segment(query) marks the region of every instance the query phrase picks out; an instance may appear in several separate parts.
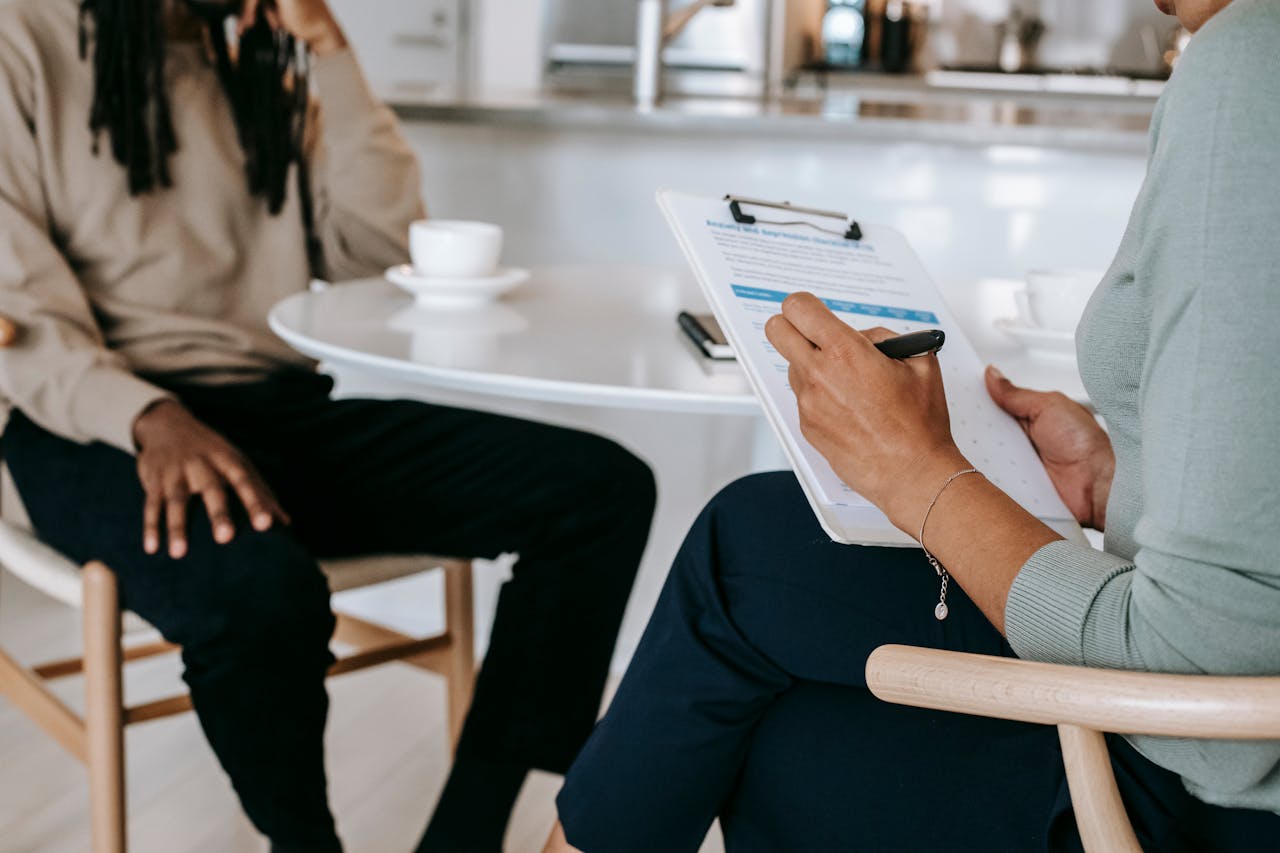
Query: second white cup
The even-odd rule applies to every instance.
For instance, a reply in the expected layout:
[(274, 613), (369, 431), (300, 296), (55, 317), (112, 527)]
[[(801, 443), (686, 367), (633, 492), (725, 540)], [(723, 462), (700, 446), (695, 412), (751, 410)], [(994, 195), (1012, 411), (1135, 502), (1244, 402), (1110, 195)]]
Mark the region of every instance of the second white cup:
[(1015, 293), (1018, 309), (1023, 321), (1050, 331), (1074, 332), (1093, 292), (1102, 276), (1100, 272), (1085, 270), (1036, 270), (1028, 273), (1026, 286)]
[(492, 276), (497, 271), (503, 243), (503, 231), (501, 227), (490, 223), (454, 220), (418, 220), (410, 226), (409, 245), (412, 264), (416, 273), (421, 276), (463, 278)]

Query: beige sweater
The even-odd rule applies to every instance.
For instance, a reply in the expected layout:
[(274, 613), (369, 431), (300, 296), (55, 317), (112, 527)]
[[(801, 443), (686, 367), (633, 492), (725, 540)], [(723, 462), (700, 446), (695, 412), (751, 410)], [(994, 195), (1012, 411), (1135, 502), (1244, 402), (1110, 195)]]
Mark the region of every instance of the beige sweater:
[[(111, 158), (106, 137), (96, 157), (88, 124), (93, 72), (77, 53), (77, 0), (17, 0), (0, 6), (0, 313), (12, 317), (23, 330), (17, 344), (0, 353), (0, 396), (45, 428), (80, 443), (99, 440), (133, 453), (132, 425), (138, 413), (165, 393), (146, 379), (162, 376), (202, 382), (225, 382), (308, 362), (282, 344), (268, 329), (265, 318), (273, 303), (308, 286), (309, 273), (294, 184), (282, 214), (271, 217), (263, 200), (249, 196), (232, 113), (201, 44), (171, 43), (166, 74), (179, 150), (170, 163), (175, 186), (136, 198), (128, 196), (124, 170)], [(320, 236), (331, 278), (369, 276), (405, 259), (408, 225), (423, 214), (418, 166), (390, 111), (375, 100), (349, 50), (316, 59), (312, 72), (319, 107), (309, 146)]]

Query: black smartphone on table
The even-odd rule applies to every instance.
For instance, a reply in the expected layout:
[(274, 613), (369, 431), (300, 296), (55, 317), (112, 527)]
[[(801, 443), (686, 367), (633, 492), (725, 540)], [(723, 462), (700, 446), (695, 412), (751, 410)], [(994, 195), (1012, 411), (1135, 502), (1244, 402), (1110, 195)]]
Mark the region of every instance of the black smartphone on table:
[(719, 361), (735, 360), (735, 355), (715, 317), (710, 314), (695, 314), (688, 312), (681, 312), (677, 318), (681, 328), (707, 358)]

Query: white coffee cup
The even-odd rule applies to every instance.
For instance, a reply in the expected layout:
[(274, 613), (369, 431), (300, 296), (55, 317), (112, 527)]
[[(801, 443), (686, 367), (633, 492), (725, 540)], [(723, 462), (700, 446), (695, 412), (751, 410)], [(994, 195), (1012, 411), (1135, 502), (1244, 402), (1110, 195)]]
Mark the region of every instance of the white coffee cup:
[(1051, 331), (1074, 332), (1093, 292), (1102, 277), (1102, 273), (1090, 270), (1033, 270), (1028, 273), (1025, 287), (1015, 292), (1018, 310), (1023, 322)]
[(491, 276), (497, 271), (503, 242), (503, 229), (496, 225), (482, 222), (451, 220), (419, 220), (411, 224), (409, 239), (412, 264), (416, 273), (423, 276), (461, 278)]

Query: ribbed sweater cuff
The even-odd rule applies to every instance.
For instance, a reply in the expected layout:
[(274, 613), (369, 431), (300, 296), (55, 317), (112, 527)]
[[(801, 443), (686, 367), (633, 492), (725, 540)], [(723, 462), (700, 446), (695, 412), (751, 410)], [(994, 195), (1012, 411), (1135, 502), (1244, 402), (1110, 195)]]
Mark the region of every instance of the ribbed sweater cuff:
[(133, 428), (136, 418), (147, 408), (160, 400), (171, 399), (172, 395), (123, 369), (105, 365), (90, 368), (83, 376), (76, 389), (72, 405), (72, 421), (79, 435), (103, 442), (133, 455), (137, 452), (133, 437)]
[[(1087, 624), (1096, 601), (1105, 586), (1118, 575), (1134, 569), (1131, 562), (1105, 552), (1059, 540), (1044, 546), (1032, 555), (1015, 579), (1008, 597), (1005, 614), (1007, 639), (1020, 658), (1073, 665), (1088, 665), (1085, 646)], [(1113, 631), (1091, 630), (1087, 633), (1119, 636), (1124, 627), (1116, 624)], [(1113, 608), (1104, 608), (1110, 614)]]
[(317, 95), (323, 109), (323, 126), (326, 137), (338, 140), (362, 133), (365, 124), (378, 118), (385, 108), (373, 93), (354, 53), (349, 46), (340, 50), (313, 59), (311, 72)]

